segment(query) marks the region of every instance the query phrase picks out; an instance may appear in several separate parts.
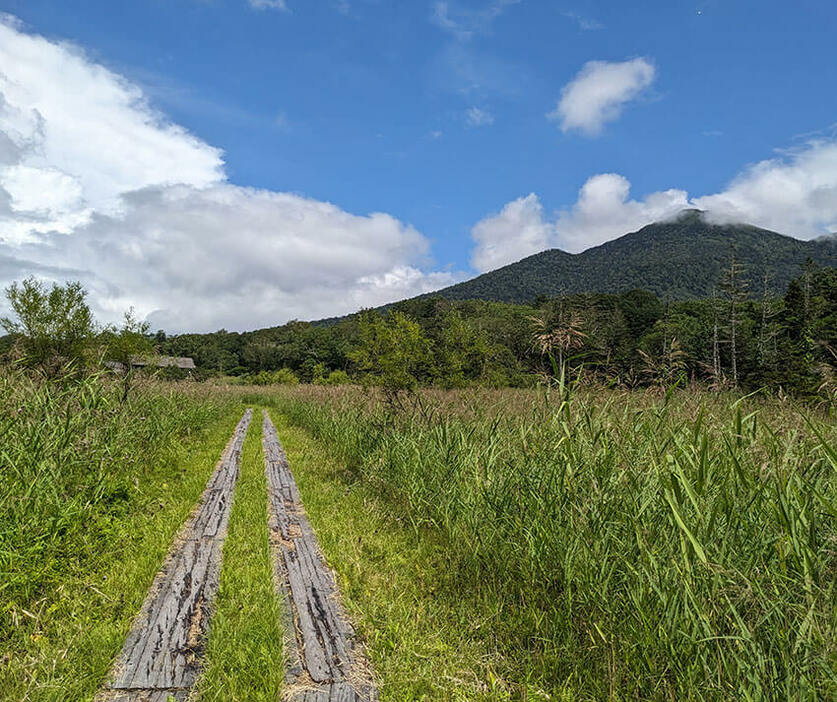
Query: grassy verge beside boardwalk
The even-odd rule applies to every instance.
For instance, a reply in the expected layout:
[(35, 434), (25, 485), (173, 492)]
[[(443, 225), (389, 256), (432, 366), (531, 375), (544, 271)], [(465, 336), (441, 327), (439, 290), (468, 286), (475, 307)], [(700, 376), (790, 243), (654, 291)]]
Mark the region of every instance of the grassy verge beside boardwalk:
[[(344, 578), (383, 680), (384, 699), (408, 699), (387, 691), (388, 677), (398, 687), (411, 675), (424, 679), (416, 632), (434, 633), (455, 656), (460, 647), (479, 681), (471, 695), (438, 690), (427, 695), (435, 699), (478, 699), (491, 684), (513, 699), (536, 698), (538, 689), (554, 697), (571, 690), (577, 699), (778, 700), (829, 700), (837, 696), (837, 616), (834, 605), (837, 594), (837, 430), (833, 416), (785, 402), (696, 392), (642, 393), (596, 391), (552, 393), (490, 392), (427, 393), (409, 411), (389, 412), (373, 397), (360, 391), (302, 387), (273, 394), (273, 403), (289, 422), (306, 428), (350, 471), (342, 475), (343, 507), (325, 475), (312, 479), (302, 454), (297, 452), (297, 477), (310, 510), (321, 509), (337, 526), (311, 517), (327, 552)], [(480, 626), (449, 626), (469, 607)], [(370, 545), (341, 555), (350, 546), (340, 529)], [(396, 581), (413, 599), (413, 609), (391, 589)], [(331, 508), (318, 508), (319, 494), (331, 495)], [(386, 575), (373, 578), (373, 564)]]
[(238, 403), (208, 389), (145, 383), (123, 404), (119, 390), (102, 378), (47, 384), (16, 374), (0, 375), (0, 427), (2, 431), (0, 486), (0, 700), (11, 702), (89, 700), (101, 684), (176, 533), (196, 503), (240, 415)]
[[(292, 425), (275, 410), (271, 413), (286, 451), (308, 515), (330, 566), (335, 569), (348, 611), (367, 647), (383, 701), (430, 700), (508, 700), (509, 691), (498, 671), (506, 666), (496, 645), (492, 623), (496, 615), (495, 604), (480, 597), (480, 592), (454, 592), (455, 559), (442, 541), (431, 534), (421, 534), (343, 466), (306, 431)], [(529, 691), (531, 700), (546, 699), (533, 684)]]

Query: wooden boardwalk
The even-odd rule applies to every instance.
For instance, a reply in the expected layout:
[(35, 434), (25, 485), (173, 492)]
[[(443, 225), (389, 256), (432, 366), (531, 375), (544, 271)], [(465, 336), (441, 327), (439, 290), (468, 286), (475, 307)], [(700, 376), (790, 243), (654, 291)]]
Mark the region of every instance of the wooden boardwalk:
[[(186, 702), (200, 673), (215, 597), (218, 591), (222, 560), (222, 552), (240, 468), (241, 450), (253, 413), (249, 408), (241, 419), (203, 493), (200, 502), (179, 533), (145, 600), (105, 686), (95, 698), (96, 702)], [(286, 661), (276, 661), (288, 667), (282, 699), (294, 702), (375, 702), (378, 694), (365, 658), (341, 604), (336, 583), (321, 554), (274, 427), (265, 410), (263, 441), (268, 498), (268, 523), (277, 589), (284, 600)]]
[(249, 408), (240, 421), (205, 489), (198, 507), (184, 525), (152, 586), (111, 674), (110, 680), (95, 699), (100, 702), (165, 702), (171, 697), (179, 701), (187, 699), (200, 670), (213, 602), (218, 589), (222, 558), (222, 551), (239, 471), (242, 446), (253, 413)]
[(268, 492), (268, 519), (277, 585), (286, 603), (286, 649), (288, 660), (287, 686), (283, 698), (296, 702), (367, 702), (378, 698), (366, 659), (356, 641), (354, 631), (340, 602), (336, 583), (322, 556), (312, 528), (305, 514), (299, 494), (274, 426), (265, 410), (263, 421), (263, 444)]

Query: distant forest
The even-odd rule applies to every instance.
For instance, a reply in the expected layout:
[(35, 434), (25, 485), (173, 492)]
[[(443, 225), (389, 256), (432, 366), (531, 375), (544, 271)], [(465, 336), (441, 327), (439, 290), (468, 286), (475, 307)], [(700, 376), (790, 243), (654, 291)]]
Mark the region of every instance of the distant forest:
[(570, 375), (627, 387), (697, 381), (717, 387), (768, 388), (809, 395), (818, 393), (833, 397), (837, 389), (837, 270), (809, 262), (782, 294), (776, 295), (769, 286), (755, 290), (742, 265), (732, 261), (723, 271), (710, 298), (669, 301), (643, 289), (619, 294), (578, 294), (536, 298), (529, 305), (426, 297), (397, 303), (384, 310), (368, 310), (328, 324), (295, 321), (279, 327), (243, 333), (184, 334), (168, 338), (161, 330), (154, 339), (160, 353), (193, 357), (204, 373), (240, 376), (243, 382), (369, 383), (399, 388), (427, 385), (449, 388), (471, 385), (530, 386), (563, 370)]

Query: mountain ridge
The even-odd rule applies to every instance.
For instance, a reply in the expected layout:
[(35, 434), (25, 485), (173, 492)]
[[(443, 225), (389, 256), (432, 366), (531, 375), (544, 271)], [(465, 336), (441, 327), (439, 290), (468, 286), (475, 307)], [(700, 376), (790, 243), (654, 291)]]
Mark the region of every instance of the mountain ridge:
[(710, 296), (733, 255), (743, 267), (745, 280), (753, 293), (762, 293), (766, 274), (768, 290), (781, 294), (808, 259), (819, 265), (837, 267), (837, 238), (827, 237), (806, 241), (748, 224), (716, 224), (708, 221), (705, 213), (695, 210), (685, 210), (672, 220), (657, 222), (576, 254), (557, 249), (549, 249), (465, 281), (418, 297), (440, 297), (453, 300), (477, 299), (518, 303), (530, 302), (539, 295), (551, 296), (580, 293), (617, 293), (639, 288), (647, 289), (663, 298), (686, 299)]

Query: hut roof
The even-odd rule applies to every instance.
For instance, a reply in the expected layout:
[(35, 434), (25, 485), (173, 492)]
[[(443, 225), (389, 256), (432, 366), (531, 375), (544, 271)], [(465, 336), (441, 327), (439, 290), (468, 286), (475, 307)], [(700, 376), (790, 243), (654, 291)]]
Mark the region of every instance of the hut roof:
[(176, 367), (181, 369), (190, 370), (196, 368), (194, 361), (191, 357), (155, 356), (131, 356), (131, 365), (135, 367), (145, 367), (149, 366), (164, 367)]

